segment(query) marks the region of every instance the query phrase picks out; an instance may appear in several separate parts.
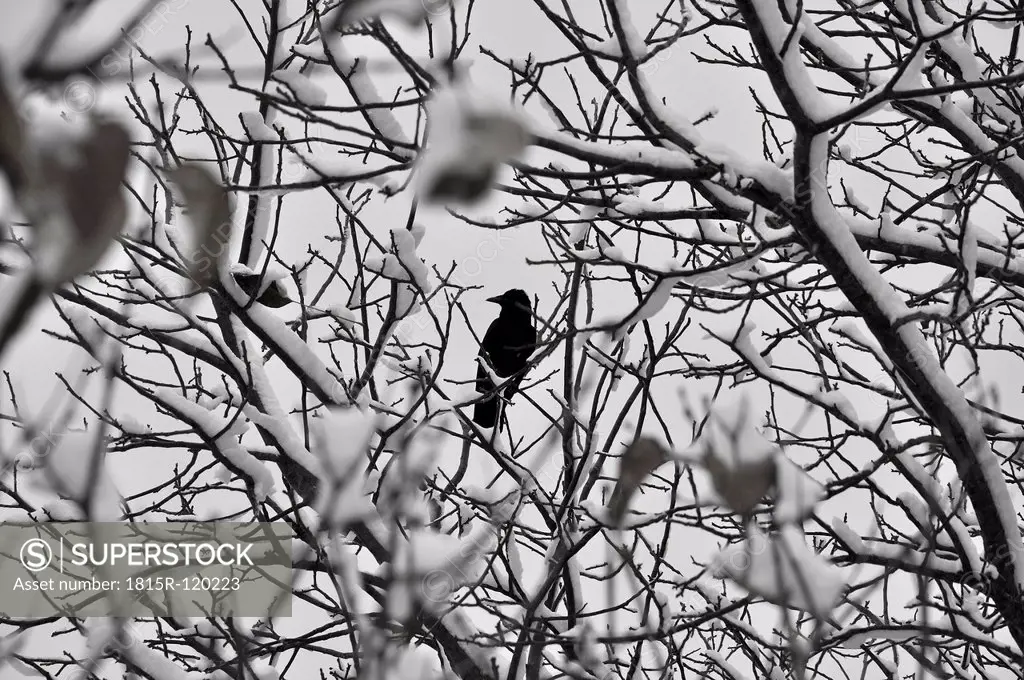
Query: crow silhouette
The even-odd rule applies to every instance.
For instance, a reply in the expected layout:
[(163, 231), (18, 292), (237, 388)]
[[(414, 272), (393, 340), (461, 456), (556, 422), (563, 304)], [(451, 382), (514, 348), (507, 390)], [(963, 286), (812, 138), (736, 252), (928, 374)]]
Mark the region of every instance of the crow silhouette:
[[(509, 399), (515, 394), (524, 376), (520, 373), (527, 365), (528, 360), (535, 348), (536, 332), (533, 323), (530, 299), (522, 289), (512, 289), (499, 296), (487, 299), (501, 306), (500, 314), (490, 325), (482, 341), (478, 356), (487, 359), (495, 374), (503, 378), (517, 374), (504, 388), (504, 398)], [(495, 393), (489, 398), (475, 404), (473, 419), (480, 426), (489, 428), (494, 427), (497, 421), (499, 397), (495, 392), (495, 384), (481, 365), (477, 373), (476, 390), (481, 393)]]

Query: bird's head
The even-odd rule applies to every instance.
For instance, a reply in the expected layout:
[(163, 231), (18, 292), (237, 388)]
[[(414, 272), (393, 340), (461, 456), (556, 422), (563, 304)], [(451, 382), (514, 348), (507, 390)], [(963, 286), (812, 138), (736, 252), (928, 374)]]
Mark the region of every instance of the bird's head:
[(530, 299), (526, 292), (520, 289), (511, 289), (500, 295), (487, 299), (489, 301), (500, 305), (503, 311), (508, 310), (531, 312), (531, 304)]

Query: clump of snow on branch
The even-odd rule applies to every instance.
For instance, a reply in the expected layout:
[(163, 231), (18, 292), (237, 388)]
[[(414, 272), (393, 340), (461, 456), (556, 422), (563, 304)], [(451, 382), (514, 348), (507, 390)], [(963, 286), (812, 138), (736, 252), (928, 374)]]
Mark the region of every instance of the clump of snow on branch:
[(616, 37), (618, 39), (619, 53), (621, 53), (621, 46), (624, 41), (628, 53), (633, 57), (639, 59), (646, 53), (646, 43), (632, 20), (629, 4), (626, 0), (614, 0), (614, 7), (619, 18), (618, 23), (619, 32)]
[(203, 439), (212, 442), (213, 447), (226, 458), (230, 465), (253, 480), (255, 496), (262, 501), (274, 489), (274, 481), (267, 466), (258, 460), (239, 444), (239, 439), (248, 429), (248, 420), (236, 414), (234, 418), (226, 418), (215, 414), (203, 406), (182, 396), (173, 390), (162, 388), (154, 393), (158, 400), (174, 412), (180, 414), (191, 423)]
[(369, 167), (363, 159), (331, 151), (319, 151), (307, 152), (292, 148), (291, 153), (295, 156), (297, 161), (307, 168), (306, 172), (296, 178), (297, 182), (308, 182), (319, 183), (327, 180), (332, 185), (343, 186), (353, 182), (365, 182), (376, 186), (386, 193), (396, 193), (400, 185), (397, 179)]
[(55, 433), (46, 437), (45, 448), (37, 452), (43, 458), (38, 473), (30, 477), (31, 486), (57, 494), (61, 500), (46, 504), (36, 513), (35, 520), (44, 521), (80, 520), (87, 517), (95, 521), (119, 521), (122, 515), (119, 505), (121, 497), (107, 469), (102, 425), (93, 417), (86, 429)]
[(259, 142), (276, 142), (280, 140), (278, 133), (266, 124), (262, 115), (255, 111), (247, 111), (240, 114), (240, 119), (247, 134), (252, 141)]
[(319, 40), (315, 40), (309, 43), (296, 44), (291, 47), (291, 51), (307, 60), (317, 62), (323, 62), (327, 59), (325, 51), (322, 44)]
[(648, 437), (639, 437), (625, 450), (621, 458), (618, 476), (608, 506), (608, 516), (614, 526), (621, 526), (630, 499), (649, 474), (670, 459), (668, 453), (660, 442)]
[(332, 527), (343, 527), (373, 512), (373, 507), (365, 493), (366, 466), (367, 462), (366, 456), (370, 441), (376, 430), (376, 417), (373, 413), (354, 407), (333, 409), (316, 421), (312, 430), (314, 443), (313, 450), (322, 463), (316, 509), (325, 523)]
[(840, 570), (809, 548), (798, 529), (791, 525), (782, 528), (778, 534), (768, 536), (752, 522), (748, 528), (747, 538), (742, 542), (722, 550), (712, 562), (711, 571), (716, 576), (729, 578), (767, 601), (809, 612), (819, 618), (826, 618), (841, 596), (845, 583)]
[(279, 88), (288, 93), (299, 103), (309, 107), (320, 107), (326, 103), (327, 95), (323, 88), (304, 75), (294, 71), (278, 70), (271, 75)]
[(419, 591), (408, 593), (429, 609), (446, 609), (452, 597), (459, 588), (473, 585), (483, 578), (489, 557), (497, 547), (497, 532), (491, 524), (481, 524), (463, 537), (441, 534), (431, 529), (419, 529), (412, 532), (407, 547), (408, 553), (397, 557), (394, 564), (406, 583), (413, 584)]
[(801, 42), (800, 38), (806, 29), (804, 23), (799, 23), (794, 26), (786, 22), (777, 4), (763, 0), (755, 0), (752, 4), (754, 10), (768, 39), (776, 53), (780, 54), (785, 45), (785, 54), (781, 54), (781, 61), (786, 80), (802, 110), (814, 120), (823, 121), (838, 113), (841, 107), (826, 98), (815, 84), (803, 62), (800, 48)]
[(723, 397), (713, 404), (701, 432), (690, 446), (679, 452), (668, 451), (659, 441), (646, 437), (638, 437), (623, 453), (618, 477), (609, 504), (608, 518), (614, 526), (621, 526), (630, 498), (650, 473), (665, 462), (671, 461), (697, 466), (706, 471), (720, 502), (734, 512), (744, 515), (751, 514), (764, 497), (770, 494), (774, 496), (773, 516), (777, 524), (796, 524), (812, 514), (816, 505), (824, 496), (824, 488), (799, 466), (787, 458), (780, 447), (765, 436), (759, 427), (748, 393), (737, 398)]
[(775, 474), (776, 502), (773, 514), (776, 524), (798, 523), (812, 514), (817, 503), (825, 497), (825, 488), (810, 476), (798, 465), (784, 455), (776, 455), (775, 460)]
[[(354, 57), (349, 54), (342, 45), (338, 45), (332, 52), (338, 71), (342, 73), (354, 99), (366, 106), (365, 114), (377, 132), (386, 140), (405, 143), (409, 141), (391, 108), (384, 105), (389, 102), (382, 98), (367, 69), (367, 59)], [(399, 155), (411, 157), (412, 151), (402, 146), (396, 146), (393, 151)]]
[(425, 233), (425, 229), (420, 225), (416, 225), (410, 230), (400, 227), (393, 228), (391, 232), (392, 247), (391, 252), (379, 257), (369, 257), (364, 260), (364, 266), (370, 271), (397, 282), (394, 314), (396, 321), (418, 312), (421, 306), (419, 295), (428, 295), (433, 287), (430, 281), (428, 268), (416, 251)]

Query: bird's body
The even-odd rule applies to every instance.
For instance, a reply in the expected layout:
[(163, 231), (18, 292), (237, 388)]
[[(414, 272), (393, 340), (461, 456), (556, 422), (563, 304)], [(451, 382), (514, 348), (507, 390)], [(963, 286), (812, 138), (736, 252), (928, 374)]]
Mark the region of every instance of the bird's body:
[[(494, 373), (503, 378), (517, 374), (519, 375), (504, 387), (504, 398), (509, 399), (515, 394), (522, 379), (521, 373), (535, 349), (536, 337), (529, 298), (523, 290), (512, 289), (500, 296), (488, 300), (501, 305), (501, 311), (497, 319), (492, 322), (482, 341), (479, 356), (488, 361)], [(479, 402), (475, 405), (473, 417), (474, 422), (483, 427), (494, 427), (497, 421), (499, 399), (496, 394), (487, 399)], [(477, 372), (476, 388), (479, 393), (489, 393), (494, 391), (495, 385), (482, 365)]]

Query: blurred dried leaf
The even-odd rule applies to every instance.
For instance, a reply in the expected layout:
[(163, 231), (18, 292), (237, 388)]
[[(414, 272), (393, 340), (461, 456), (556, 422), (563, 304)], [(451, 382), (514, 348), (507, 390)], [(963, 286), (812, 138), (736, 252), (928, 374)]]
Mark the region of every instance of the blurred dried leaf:
[(577, 635), (573, 643), (573, 649), (579, 662), (595, 676), (600, 677), (600, 671), (602, 667), (603, 659), (600, 646), (597, 642), (597, 634), (593, 627), (588, 621), (579, 626)]
[(669, 460), (669, 454), (658, 441), (647, 437), (638, 437), (624, 452), (621, 460), (619, 478), (616, 482), (609, 504), (609, 517), (616, 527), (620, 526), (632, 496), (651, 472)]
[(427, 131), (426, 146), (417, 159), (419, 191), (426, 201), (442, 203), (452, 201), (471, 204), (484, 197), (493, 184), (502, 165), (511, 162), (527, 147), (531, 138), (528, 121), (520, 110), (503, 100), (496, 99), (474, 88), (468, 82), (462, 81), (436, 90), (427, 104)]
[(12, 656), (18, 653), (27, 641), (29, 636), (22, 631), (17, 631), (0, 638), (0, 667), (2, 667), (3, 662)]
[(776, 461), (772, 456), (748, 462), (743, 462), (730, 466), (710, 452), (705, 458), (703, 463), (711, 478), (715, 490), (732, 511), (742, 514), (748, 514), (769, 491), (775, 483)]
[(180, 190), (194, 229), (194, 249), (189, 258), (190, 276), (199, 288), (207, 287), (216, 277), (221, 261), (228, 250), (233, 226), (231, 221), (232, 209), (229, 195), (217, 178), (204, 167), (195, 163), (187, 163), (176, 169), (168, 170), (168, 176)]
[(0, 168), (7, 176), (12, 189), (17, 192), (24, 186), (26, 179), (23, 165), (24, 153), (24, 131), (17, 107), (1, 75), (0, 76)]
[(428, 498), (426, 502), (429, 512), (429, 518), (428, 520), (430, 524), (436, 527), (440, 526), (440, 521), (443, 516), (443, 507), (435, 498)]
[[(66, 143), (46, 144), (39, 147), (37, 171), (29, 177), (29, 191), (22, 195), (22, 205), (36, 223), (39, 242), (37, 246), (40, 260), (39, 276), (50, 285), (59, 285), (90, 271), (102, 257), (123, 225), (128, 210), (120, 192), (130, 156), (130, 138), (123, 125), (108, 119), (96, 119), (84, 136)], [(54, 212), (55, 204), (63, 209)]]
[(68, 162), (67, 156), (50, 153), (41, 154), (41, 172), (43, 181), (55, 182), (62, 191), (66, 208), (80, 238), (91, 243), (115, 234), (107, 218), (116, 205), (129, 160), (130, 138), (123, 126), (113, 120), (100, 120), (95, 123), (92, 132), (83, 139), (77, 150), (79, 157), (75, 163)]
[(519, 154), (529, 143), (529, 134), (519, 117), (510, 112), (497, 111), (471, 112), (464, 114), (459, 142), (460, 149), (457, 155), (453, 155), (450, 163), (441, 164), (424, 194), (428, 200), (440, 202), (455, 201), (470, 204), (480, 200), (493, 185), (500, 165)]
[(728, 509), (741, 514), (748, 514), (775, 485), (777, 459), (780, 454), (780, 446), (765, 437), (758, 427), (755, 408), (747, 393), (737, 398), (716, 400), (709, 413), (707, 422), (700, 435), (680, 456), (705, 468), (718, 495)]
[(470, 204), (479, 200), (490, 189), (496, 174), (496, 167), (490, 167), (478, 169), (469, 169), (456, 166), (447, 169), (433, 177), (424, 195), (427, 200), (442, 203), (452, 201)]
[(334, 25), (334, 30), (339, 31), (345, 27), (359, 22), (372, 20), (388, 16), (393, 16), (401, 19), (411, 27), (416, 27), (432, 14), (441, 14), (450, 5), (450, 0), (347, 0), (340, 9)]
[(526, 148), (530, 141), (530, 134), (519, 114), (511, 109), (507, 111), (496, 110), (475, 112), (470, 112), (465, 116), (464, 127), (466, 132), (473, 136), (473, 141), (481, 147), (480, 151), (490, 158), (511, 158), (516, 156)]
[(16, 655), (20, 653), (25, 644), (28, 640), (29, 635), (22, 631), (16, 631), (0, 639), (0, 671), (4, 671), (5, 667), (9, 666), (13, 672), (29, 678), (36, 673), (35, 669), (18, 659)]

